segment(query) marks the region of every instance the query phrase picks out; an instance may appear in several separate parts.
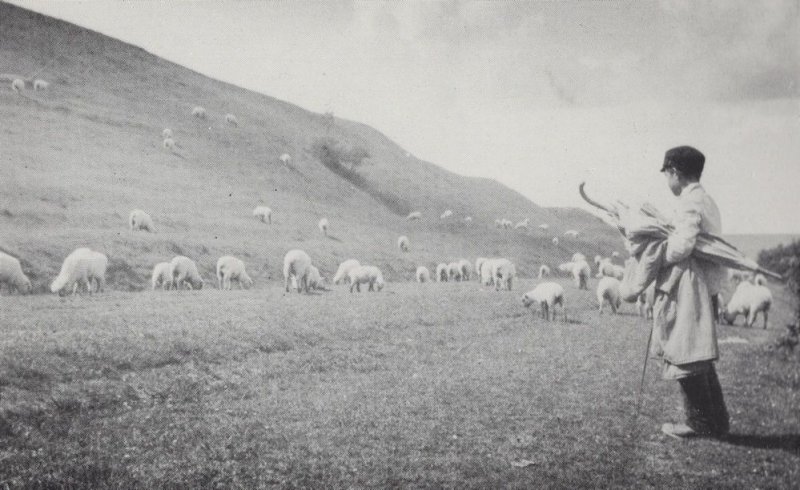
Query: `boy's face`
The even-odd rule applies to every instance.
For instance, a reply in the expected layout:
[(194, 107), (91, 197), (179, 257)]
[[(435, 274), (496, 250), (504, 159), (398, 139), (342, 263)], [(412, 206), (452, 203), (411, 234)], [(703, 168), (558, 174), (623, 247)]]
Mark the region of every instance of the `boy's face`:
[(675, 169), (671, 168), (666, 168), (663, 172), (667, 180), (667, 184), (671, 191), (675, 196), (679, 196), (682, 190), (683, 186), (681, 181), (680, 176)]

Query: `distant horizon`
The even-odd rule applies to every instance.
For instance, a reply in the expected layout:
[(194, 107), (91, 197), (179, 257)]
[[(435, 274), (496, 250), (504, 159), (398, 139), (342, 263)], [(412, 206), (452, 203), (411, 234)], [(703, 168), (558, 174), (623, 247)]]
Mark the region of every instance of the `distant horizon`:
[(489, 178), (506, 185), (542, 207), (572, 207), (594, 212), (577, 196), (577, 183), (586, 181), (597, 197), (609, 196), (635, 202), (645, 197), (666, 212), (674, 201), (657, 170), (665, 150), (673, 146), (691, 143), (708, 156), (703, 182), (722, 210), (723, 229), (735, 234), (800, 234), (794, 183), (800, 181), (800, 47), (798, 4), (792, 1), (727, 3), (650, 1), (621, 6), (614, 2), (579, 5), (575, 2), (503, 4), (464, 1), (444, 3), (274, 2), (54, 2), (47, 0), (11, 0), (13, 4), (71, 22), (145, 49), (154, 55), (213, 78), (319, 113), (326, 112), (371, 126), (420, 159), (463, 176)]

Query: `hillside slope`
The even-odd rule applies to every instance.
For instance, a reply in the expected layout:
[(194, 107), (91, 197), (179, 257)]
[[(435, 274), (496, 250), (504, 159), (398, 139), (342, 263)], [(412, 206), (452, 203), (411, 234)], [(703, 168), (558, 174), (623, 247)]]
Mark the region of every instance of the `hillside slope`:
[[(103, 250), (110, 258), (109, 284), (117, 289), (145, 288), (153, 264), (182, 253), (195, 259), (209, 280), (218, 256), (228, 253), (242, 257), (259, 283), (279, 277), (283, 253), (292, 248), (304, 248), (326, 274), (331, 274), (339, 261), (351, 257), (383, 267), (389, 280), (410, 279), (417, 264), (433, 265), (457, 257), (504, 255), (516, 261), (521, 274), (532, 275), (541, 262), (558, 263), (578, 250), (588, 255), (622, 249), (616, 231), (586, 212), (543, 208), (494, 181), (459, 176), (417, 159), (374, 129), (359, 123), (325, 117), (290, 104), (207, 77), (99, 33), (0, 2), (0, 73), (42, 78), (52, 83), (48, 91), (14, 93), (8, 83), (0, 84), (0, 166), (0, 247), (20, 257), (40, 291), (57, 271), (64, 256), (79, 245)], [(329, 138), (346, 147), (363, 147), (371, 156), (359, 170), (369, 187), (359, 189), (318, 162), (311, 148), (320, 138)], [(155, 218), (157, 234), (133, 233), (127, 230), (127, 216), (132, 208), (143, 208)], [(530, 232), (495, 230), (494, 219), (504, 217), (516, 222), (529, 217), (532, 225)], [(274, 224), (264, 225), (251, 216), (252, 207), (264, 203), (274, 210)], [(169, 126), (179, 147), (173, 153), (162, 148), (161, 130)], [(553, 246), (551, 238), (570, 228), (586, 230), (576, 241), (561, 237), (561, 246)], [(411, 237), (411, 253), (397, 251), (394, 241), (403, 233)], [(324, 215), (331, 221), (331, 237), (322, 237), (315, 224)], [(407, 223), (403, 214), (410, 209), (423, 211), (423, 221)], [(206, 108), (209, 117), (203, 121), (190, 115), (195, 104)], [(395, 207), (373, 197), (377, 192), (398, 197)], [(225, 113), (236, 114), (238, 128), (225, 123)], [(456, 213), (451, 221), (438, 219), (444, 208)], [(290, 165), (283, 165), (278, 158), (283, 152), (293, 156)], [(550, 223), (547, 234), (535, 227), (540, 223)], [(474, 222), (467, 227), (461, 218), (473, 215)]]

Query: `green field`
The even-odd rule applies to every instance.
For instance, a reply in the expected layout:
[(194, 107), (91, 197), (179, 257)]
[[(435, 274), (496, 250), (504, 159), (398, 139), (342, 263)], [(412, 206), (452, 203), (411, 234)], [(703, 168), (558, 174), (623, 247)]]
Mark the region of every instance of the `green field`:
[(382, 293), (349, 294), (344, 287), (313, 295), (285, 294), (277, 285), (244, 291), (112, 292), (91, 297), (17, 296), (0, 298), (3, 314), (0, 335), (0, 487), (252, 487), (276, 485), (290, 487), (550, 487), (793, 488), (800, 477), (800, 365), (769, 352), (765, 346), (792, 312), (779, 294), (768, 330), (720, 326), (720, 337), (739, 336), (750, 340), (750, 344), (722, 344), (718, 369), (733, 421), (730, 440), (676, 441), (659, 434), (660, 423), (681, 417), (677, 385), (659, 380), (658, 365), (651, 361), (641, 416), (633, 418), (637, 386), (648, 329), (629, 304), (620, 315), (598, 315), (592, 291), (578, 291), (565, 279), (558, 279), (567, 288), (568, 322), (544, 322), (522, 308), (519, 297), (534, 281), (522, 281), (514, 292), (496, 292), (475, 283), (441, 284), (389, 283)]

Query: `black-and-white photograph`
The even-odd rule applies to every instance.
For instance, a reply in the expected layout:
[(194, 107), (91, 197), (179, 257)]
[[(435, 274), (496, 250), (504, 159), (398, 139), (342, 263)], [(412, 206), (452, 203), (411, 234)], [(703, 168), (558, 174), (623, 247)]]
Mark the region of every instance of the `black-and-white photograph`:
[(0, 490), (75, 488), (671, 488), (797, 488), (800, 477), (800, 9), (799, 0), (331, 0), (0, 0)]

